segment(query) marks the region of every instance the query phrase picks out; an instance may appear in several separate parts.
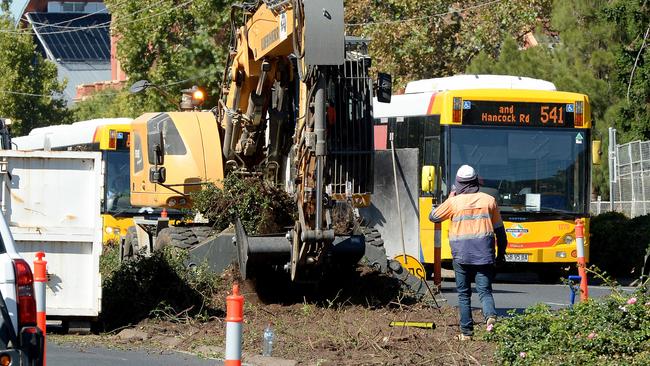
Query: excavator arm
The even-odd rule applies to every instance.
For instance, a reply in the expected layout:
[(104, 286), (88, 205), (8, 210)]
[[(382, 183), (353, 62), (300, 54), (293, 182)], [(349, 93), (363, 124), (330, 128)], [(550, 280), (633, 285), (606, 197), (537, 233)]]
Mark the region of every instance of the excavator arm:
[(264, 0), (249, 4), (234, 5), (232, 15), (233, 35), (226, 69), (219, 117), (223, 131), (223, 154), (226, 160), (227, 174), (261, 175), (276, 184), (282, 184), (294, 196), (298, 214), (294, 227), (287, 236), (291, 242), (291, 279), (307, 279), (326, 260), (327, 254), (337, 236), (332, 210), (339, 201), (354, 206), (367, 205), (372, 187), (372, 82), (368, 75), (370, 64), (365, 42), (358, 40), (345, 42), (342, 0)]

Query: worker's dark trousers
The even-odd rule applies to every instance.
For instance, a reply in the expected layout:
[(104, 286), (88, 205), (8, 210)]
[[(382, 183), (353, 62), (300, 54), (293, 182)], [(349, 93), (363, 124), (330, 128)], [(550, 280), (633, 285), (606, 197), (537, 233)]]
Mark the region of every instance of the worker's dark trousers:
[(486, 319), (490, 317), (496, 317), (496, 312), (495, 305), (492, 293), (492, 283), (495, 273), (494, 264), (480, 265), (470, 265), (457, 263), (454, 259), (453, 264), (458, 295), (460, 318), (460, 326), (461, 330), (464, 335), (473, 335), (473, 322), (471, 310), (471, 284), (474, 279), (477, 291), (482, 304), (483, 314)]

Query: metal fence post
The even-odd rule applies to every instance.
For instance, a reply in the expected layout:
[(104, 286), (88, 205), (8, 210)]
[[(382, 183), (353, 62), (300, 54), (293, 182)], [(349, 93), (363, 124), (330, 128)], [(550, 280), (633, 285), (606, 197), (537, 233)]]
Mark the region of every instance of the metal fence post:
[(616, 129), (610, 127), (608, 130), (609, 134), (608, 151), (609, 180), (610, 192), (610, 211), (614, 211), (615, 192), (616, 180), (616, 148), (617, 150), (616, 141)]

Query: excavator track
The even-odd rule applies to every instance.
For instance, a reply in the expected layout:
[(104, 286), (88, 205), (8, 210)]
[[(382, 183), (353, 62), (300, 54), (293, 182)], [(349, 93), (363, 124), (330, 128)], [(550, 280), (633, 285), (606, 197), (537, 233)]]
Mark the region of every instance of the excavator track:
[(360, 232), (364, 235), (365, 241), (365, 254), (361, 262), (369, 266), (382, 273), (387, 274), (400, 281), (403, 289), (412, 292), (418, 298), (422, 298), (428, 294), (427, 285), (419, 278), (413, 275), (401, 265), (398, 261), (388, 258), (384, 246), (384, 242), (378, 230), (370, 227), (362, 227)]

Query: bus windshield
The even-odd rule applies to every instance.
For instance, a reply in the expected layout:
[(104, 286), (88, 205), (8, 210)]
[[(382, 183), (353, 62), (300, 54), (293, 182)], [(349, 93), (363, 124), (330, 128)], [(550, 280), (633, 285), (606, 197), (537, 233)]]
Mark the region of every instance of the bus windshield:
[(105, 158), (106, 169), (105, 174), (105, 188), (104, 213), (117, 214), (130, 210), (132, 207), (130, 203), (130, 173), (129, 150), (124, 151), (105, 151)]
[(461, 165), (468, 164), (475, 168), (483, 182), (482, 191), (495, 197), (502, 212), (534, 212), (580, 214), (587, 212), (586, 200), (588, 184), (588, 137), (585, 130), (575, 129), (528, 129), (477, 127), (452, 127), (450, 133), (450, 171), (451, 179)]

